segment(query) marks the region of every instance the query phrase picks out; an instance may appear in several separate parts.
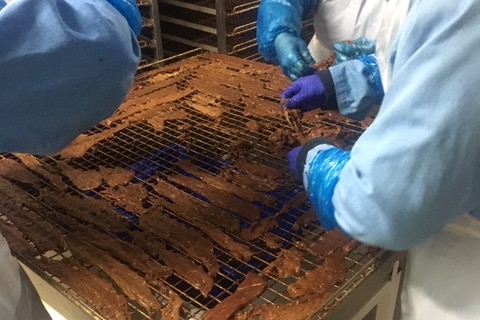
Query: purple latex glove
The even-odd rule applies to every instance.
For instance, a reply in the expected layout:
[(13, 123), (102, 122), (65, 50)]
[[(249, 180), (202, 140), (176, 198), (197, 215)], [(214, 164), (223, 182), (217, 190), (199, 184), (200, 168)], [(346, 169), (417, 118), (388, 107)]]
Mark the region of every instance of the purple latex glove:
[(289, 164), (289, 168), (292, 174), (298, 181), (302, 181), (303, 179), (303, 172), (298, 172), (298, 168), (297, 161), (299, 154), (302, 148), (302, 146), (300, 146), (293, 149), (287, 153), (287, 160)]
[(298, 109), (302, 111), (308, 111), (313, 109), (322, 107), (325, 104), (326, 98), (325, 88), (319, 76), (315, 74), (300, 78), (293, 82), (284, 92), (281, 99), (287, 99), (286, 106), (289, 109)]

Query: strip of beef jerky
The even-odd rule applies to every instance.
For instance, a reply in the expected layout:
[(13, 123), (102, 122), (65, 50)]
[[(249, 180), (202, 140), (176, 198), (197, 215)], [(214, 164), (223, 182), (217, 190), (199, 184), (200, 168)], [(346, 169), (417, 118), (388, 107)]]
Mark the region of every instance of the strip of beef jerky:
[(112, 233), (121, 233), (127, 231), (126, 222), (126, 218), (122, 218), (111, 206), (103, 201), (94, 199), (90, 197), (86, 197), (82, 198), (65, 193), (52, 192), (42, 189), (39, 198), (57, 211), (62, 212), (84, 222), (90, 223)]
[(319, 240), (314, 241), (306, 239), (301, 241), (294, 242), (294, 244), (298, 249), (304, 250), (313, 255), (319, 257), (325, 257), (330, 255), (337, 249), (341, 247), (350, 241), (350, 239), (337, 229), (325, 232)]
[(209, 85), (203, 78), (192, 78), (188, 80), (189, 86), (195, 88), (203, 94), (220, 98), (223, 100), (231, 102), (233, 104), (237, 104), (242, 98), (242, 92), (237, 89), (233, 89), (224, 84)]
[(258, 192), (254, 190), (242, 187), (234, 184), (226, 180), (220, 176), (210, 174), (201, 170), (189, 161), (179, 161), (175, 163), (183, 170), (199, 178), (206, 183), (211, 185), (219, 189), (222, 189), (236, 195), (241, 198), (249, 202), (259, 202), (268, 205), (273, 205), (275, 199), (268, 195), (263, 193)]
[(213, 287), (213, 280), (211, 276), (204, 271), (202, 267), (191, 259), (179, 253), (169, 251), (165, 249), (165, 244), (157, 239), (153, 234), (143, 231), (141, 232), (132, 232), (131, 235), (133, 244), (141, 248), (151, 256), (162, 260), (167, 266), (171, 267), (178, 276), (191, 285), (196, 288), (206, 297)]
[(284, 174), (282, 172), (273, 168), (263, 165), (255, 163), (250, 162), (244, 158), (240, 158), (234, 163), (234, 167), (240, 170), (247, 172), (252, 175), (257, 177), (269, 179), (273, 179), (273, 180), (281, 178)]
[[(209, 117), (216, 119), (220, 117), (223, 113), (222, 109), (218, 103), (212, 104), (207, 101), (205, 101), (205, 99), (200, 98), (194, 99), (195, 96), (193, 96), (191, 101), (186, 101), (185, 100), (184, 105), (197, 111)], [(207, 104), (204, 103), (206, 102)]]
[(212, 309), (208, 310), (204, 315), (203, 320), (209, 320), (230, 319), (233, 314), (243, 307), (254, 301), (265, 289), (267, 285), (266, 281), (264, 280), (258, 275), (252, 272), (249, 272), (237, 288), (234, 293), (222, 301)]
[(129, 299), (134, 300), (147, 310), (148, 313), (152, 315), (161, 310), (162, 307), (158, 300), (154, 297), (144, 279), (124, 265), (113, 258), (104, 251), (97, 248), (83, 241), (80, 241), (69, 235), (66, 240), (69, 247), (74, 257), (87, 263), (98, 266), (103, 271), (113, 280)]
[(160, 110), (157, 108), (153, 109), (146, 117), (145, 121), (150, 125), (157, 131), (162, 131), (165, 127), (165, 121), (170, 120), (175, 120), (184, 119), (190, 116), (185, 110), (176, 110), (169, 106), (166, 105), (164, 106), (170, 108), (167, 110)]
[(145, 119), (152, 115), (151, 110), (156, 109), (156, 112), (168, 111), (168, 104), (183, 98), (194, 92), (194, 88), (189, 88), (185, 90), (180, 90), (175, 86), (170, 86), (160, 91), (156, 91), (150, 94), (128, 100), (122, 105), (122, 109), (111, 117), (103, 121), (108, 125), (116, 121), (121, 120), (126, 123), (136, 121), (140, 119)]
[(66, 258), (58, 261), (52, 259), (47, 261), (41, 259), (37, 263), (41, 264), (42, 268), (55, 276), (67, 285), (105, 319), (130, 319), (130, 315), (128, 311), (128, 307), (127, 300), (125, 296), (116, 292), (111, 283), (91, 272), (72, 258)]
[(66, 245), (63, 239), (63, 235), (51, 224), (33, 212), (24, 210), (23, 208), (9, 201), (0, 201), (0, 212), (3, 212), (18, 229), (31, 240), (39, 252), (42, 253), (51, 250), (56, 249), (61, 252), (61, 251), (65, 250)]
[(131, 184), (124, 186), (120, 185), (115, 187), (109, 187), (99, 193), (104, 197), (112, 201), (117, 206), (121, 207), (130, 212), (139, 215), (143, 214), (146, 210), (143, 202), (149, 195), (148, 191), (142, 184), (138, 183)]
[(213, 68), (209, 65), (201, 66), (195, 70), (194, 76), (205, 81), (202, 85), (211, 85), (217, 87), (223, 85), (233, 88), (238, 88), (242, 93), (250, 98), (261, 96), (270, 97), (273, 95), (278, 96), (279, 92), (268, 89), (259, 84), (258, 81), (252, 81), (252, 76), (240, 72), (222, 62), (217, 64), (218, 67)]
[(224, 190), (213, 187), (206, 183), (196, 179), (181, 175), (168, 176), (169, 180), (189, 189), (198, 194), (206, 198), (214, 205), (234, 213), (250, 221), (256, 221), (260, 216), (260, 208), (253, 204), (245, 201)]
[(183, 301), (179, 295), (177, 294), (172, 290), (168, 290), (167, 294), (168, 298), (168, 302), (166, 306), (162, 309), (162, 315), (161, 319), (172, 320), (179, 320), (180, 318), (180, 310), (182, 306), (183, 302)]
[(263, 271), (266, 274), (276, 278), (286, 278), (299, 275), (301, 268), (301, 263), (303, 259), (302, 255), (299, 251), (294, 248), (290, 248), (288, 249), (282, 249), (276, 259), (266, 267)]
[(313, 208), (311, 208), (306, 212), (299, 217), (292, 227), (292, 230), (297, 231), (301, 228), (304, 228), (314, 222), (318, 223), (319, 222), (318, 217), (315, 212)]
[(262, 239), (264, 240), (265, 244), (268, 248), (274, 249), (278, 249), (282, 247), (283, 246), (282, 243), (283, 242), (281, 238), (277, 236), (272, 233), (268, 233), (264, 235), (263, 235)]
[(103, 166), (99, 166), (99, 172), (105, 181), (108, 186), (113, 187), (120, 185), (124, 185), (128, 183), (134, 176), (135, 172), (118, 167), (110, 168)]
[[(185, 68), (181, 67), (174, 71), (166, 73), (162, 71), (163, 69), (151, 74), (147, 77), (135, 79), (135, 84), (132, 90), (127, 98), (127, 101), (132, 98), (139, 97), (151, 94), (158, 91), (165, 91), (165, 90), (178, 82), (183, 80), (186, 75), (185, 72)], [(140, 81), (146, 82), (146, 85), (139, 84)]]
[(321, 308), (330, 295), (328, 292), (320, 295), (313, 295), (303, 299), (298, 300), (285, 304), (266, 304), (259, 306), (257, 306), (246, 312), (238, 313), (235, 316), (235, 320), (277, 320), (281, 319), (296, 320), (304, 320), (311, 316)]
[(115, 133), (116, 133), (128, 127), (129, 123), (125, 123), (119, 124), (117, 126), (103, 130), (101, 133), (91, 134), (81, 134), (67, 146), (58, 153), (62, 159), (71, 158), (77, 158), (81, 157), (91, 148), (96, 144), (101, 141), (113, 137)]
[(152, 186), (157, 193), (169, 199), (174, 203), (178, 205), (179, 210), (174, 211), (182, 216), (187, 215), (191, 216), (200, 221), (201, 220), (207, 221), (221, 228), (234, 233), (240, 230), (240, 222), (222, 209), (214, 206), (188, 194), (169, 183), (160, 179)]
[(33, 244), (26, 240), (26, 239), (20, 230), (13, 225), (11, 221), (6, 221), (0, 218), (0, 233), (4, 236), (8, 243), (10, 248), (13, 253), (24, 254), (34, 257), (38, 254)]
[(198, 228), (211, 238), (214, 241), (227, 250), (232, 256), (236, 258), (244, 261), (248, 261), (252, 257), (253, 253), (248, 247), (235, 241), (229, 236), (220, 230), (214, 225), (207, 221), (201, 220), (189, 215), (188, 212), (179, 206), (164, 199), (157, 199), (154, 204), (159, 204), (168, 209), (174, 213), (176, 213), (190, 223)]
[(45, 168), (41, 162), (34, 156), (29, 154), (15, 154), (16, 157), (20, 159), (23, 164), (29, 169), (34, 172), (42, 176), (46, 179), (55, 187), (64, 192), (67, 188), (67, 185), (63, 181), (60, 175), (53, 173)]
[(221, 171), (221, 176), (225, 178), (228, 181), (246, 188), (253, 190), (264, 192), (271, 192), (276, 190), (280, 187), (280, 183), (274, 180), (269, 179), (261, 178), (254, 176), (240, 173), (230, 169)]
[(284, 214), (288, 213), (291, 208), (298, 208), (307, 202), (308, 198), (308, 196), (306, 192), (302, 191), (297, 193), (289, 200), (284, 203), (280, 211), (276, 213), (277, 218), (278, 217)]
[(142, 249), (128, 242), (117, 239), (95, 231), (90, 228), (85, 227), (81, 227), (74, 233), (84, 240), (107, 252), (114, 257), (146, 275), (148, 279), (156, 281), (171, 275), (172, 271), (171, 267), (164, 266), (154, 262), (150, 258)]
[(211, 275), (215, 275), (219, 270), (218, 262), (213, 252), (213, 243), (196, 230), (187, 226), (175, 219), (171, 218), (166, 214), (162, 212), (162, 208), (156, 207), (155, 206), (148, 209), (146, 213), (140, 217), (140, 225), (171, 244), (176, 247), (186, 252), (193, 257), (201, 261), (205, 266)]
[(312, 270), (306, 272), (304, 276), (288, 286), (287, 291), (290, 297), (295, 299), (300, 297), (307, 296), (314, 294), (322, 294), (328, 292), (335, 285), (343, 283), (346, 279), (347, 267), (343, 252), (340, 251), (325, 259), (323, 264)]
[(62, 161), (57, 162), (57, 166), (61, 169), (62, 173), (79, 189), (83, 191), (92, 190), (98, 188), (102, 184), (103, 178), (100, 172), (96, 170), (88, 170), (78, 169), (73, 167)]
[(36, 176), (23, 165), (13, 159), (0, 157), (0, 175), (6, 178), (17, 181), (23, 183), (30, 184), (35, 186), (39, 184), (39, 178)]
[(251, 241), (258, 238), (262, 236), (269, 231), (277, 227), (278, 225), (276, 216), (271, 216), (259, 221), (252, 222), (249, 227), (240, 230), (239, 235), (243, 240)]

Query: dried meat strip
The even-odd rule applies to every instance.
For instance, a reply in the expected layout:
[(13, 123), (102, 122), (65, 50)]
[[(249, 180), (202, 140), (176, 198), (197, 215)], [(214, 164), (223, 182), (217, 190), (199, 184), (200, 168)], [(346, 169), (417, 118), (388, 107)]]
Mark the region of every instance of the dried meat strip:
[(330, 295), (328, 292), (320, 295), (313, 295), (303, 299), (298, 300), (285, 304), (265, 304), (260, 306), (256, 306), (247, 312), (240, 312), (235, 315), (235, 320), (277, 320), (281, 319), (296, 320), (304, 320), (311, 316), (321, 308)]
[(304, 276), (288, 286), (287, 289), (290, 297), (294, 299), (305, 296), (323, 294), (331, 290), (336, 285), (343, 283), (346, 279), (346, 275), (347, 271), (346, 262), (343, 252), (340, 251), (325, 259), (323, 264), (310, 271), (307, 271)]
[(149, 195), (148, 191), (142, 184), (138, 183), (134, 184), (133, 183), (125, 186), (121, 185), (114, 187), (109, 187), (99, 193), (107, 199), (113, 201), (113, 204), (122, 208), (132, 213), (139, 215), (143, 214), (146, 210), (144, 206), (144, 201)]
[(61, 176), (56, 172), (50, 171), (54, 168), (48, 166), (44, 166), (35, 156), (28, 154), (13, 154), (20, 159), (23, 164), (29, 169), (34, 172), (42, 176), (47, 180), (55, 187), (64, 192), (68, 188), (67, 184), (63, 181)]
[(191, 259), (179, 253), (166, 250), (165, 248), (165, 244), (157, 239), (153, 234), (143, 231), (131, 232), (132, 242), (133, 244), (141, 248), (151, 256), (161, 260), (168, 266), (172, 268), (177, 275), (191, 285), (196, 288), (206, 297), (212, 288), (213, 286), (213, 280), (211, 276), (204, 271), (202, 267)]
[(127, 222), (126, 218), (122, 218), (110, 205), (102, 201), (88, 197), (82, 198), (65, 193), (52, 192), (45, 190), (41, 190), (40, 199), (58, 212), (61, 212), (81, 221), (89, 223), (99, 227), (104, 230), (114, 233), (121, 233), (127, 230), (126, 224)]
[(219, 227), (231, 232), (236, 232), (240, 230), (240, 225), (239, 221), (222, 209), (214, 206), (190, 195), (172, 185), (164, 180), (159, 179), (156, 184), (152, 185), (153, 189), (160, 195), (169, 199), (179, 207), (183, 211), (177, 212), (180, 215), (187, 215), (192, 216), (199, 220), (205, 220)]
[(301, 263), (303, 259), (302, 253), (294, 248), (290, 248), (288, 249), (282, 249), (276, 259), (267, 266), (263, 271), (266, 274), (275, 278), (286, 278), (299, 275), (301, 268)]
[(128, 183), (134, 176), (135, 172), (119, 167), (110, 168), (103, 166), (99, 166), (99, 171), (101, 175), (105, 181), (108, 186), (113, 187), (120, 185), (124, 185)]
[(40, 179), (36, 176), (23, 165), (15, 160), (8, 158), (0, 157), (0, 175), (6, 178), (17, 181), (22, 183), (29, 184), (36, 186), (40, 183)]
[(85, 227), (81, 227), (74, 233), (84, 240), (107, 252), (117, 259), (122, 261), (134, 269), (138, 270), (144, 274), (147, 279), (156, 281), (170, 276), (172, 272), (171, 268), (152, 261), (149, 256), (140, 248), (128, 242), (117, 239), (95, 231), (90, 228)]
[(72, 258), (65, 258), (60, 261), (52, 260), (42, 260), (38, 262), (42, 268), (52, 274), (59, 279), (92, 307), (97, 312), (105, 319), (127, 320), (131, 319), (128, 309), (127, 300), (125, 296), (116, 292), (112, 284), (90, 271)]
[(224, 190), (213, 187), (206, 183), (196, 179), (181, 175), (168, 176), (169, 180), (178, 184), (206, 198), (214, 205), (234, 213), (250, 221), (256, 221), (260, 216), (260, 208), (254, 204), (247, 202)]
[(179, 249), (184, 251), (193, 257), (201, 261), (205, 266), (211, 275), (215, 275), (219, 269), (218, 261), (213, 253), (213, 243), (199, 232), (162, 212), (162, 208), (157, 206), (149, 208), (145, 214), (140, 217), (140, 225)]
[(248, 261), (252, 257), (253, 253), (247, 246), (237, 242), (232, 239), (231, 237), (220, 230), (215, 226), (207, 221), (203, 221), (189, 215), (188, 212), (185, 214), (182, 208), (175, 204), (169, 202), (163, 199), (158, 199), (156, 203), (160, 204), (174, 213), (176, 213), (187, 221), (193, 224), (207, 235), (214, 241), (227, 250), (232, 256), (236, 258), (244, 261)]
[(325, 232), (320, 239), (316, 240), (309, 240), (307, 239), (299, 241), (294, 242), (296, 247), (318, 257), (325, 257), (330, 255), (339, 248), (340, 248), (346, 244), (351, 240), (337, 229)]
[(144, 279), (124, 265), (113, 258), (107, 253), (83, 241), (80, 241), (69, 235), (67, 238), (68, 245), (74, 257), (87, 263), (98, 266), (102, 270), (113, 280), (129, 299), (136, 301), (152, 315), (158, 312), (162, 309), (162, 306), (152, 293), (146, 284)]
[(265, 289), (268, 283), (258, 275), (250, 271), (245, 277), (245, 278), (231, 295), (222, 301), (212, 309), (206, 312), (202, 320), (211, 320), (230, 319), (232, 315), (238, 311), (238, 310), (254, 301)]
[(0, 232), (6, 239), (10, 249), (12, 250), (13, 254), (23, 254), (31, 256), (36, 256), (38, 253), (32, 243), (28, 241), (21, 231), (13, 225), (10, 221), (6, 221), (2, 219), (0, 221)]
[(64, 175), (67, 176), (70, 181), (79, 189), (83, 191), (92, 190), (98, 188), (102, 184), (103, 178), (99, 171), (95, 170), (86, 170), (75, 168), (67, 164), (66, 162), (61, 161), (56, 164), (61, 170)]
[(216, 175), (210, 174), (201, 170), (189, 161), (179, 161), (175, 164), (183, 170), (190, 174), (194, 175), (206, 183), (212, 185), (212, 186), (229, 192), (249, 202), (258, 202), (267, 205), (273, 205), (276, 200), (267, 194), (258, 192), (258, 191), (236, 185), (228, 181), (224, 178), (220, 176)]
[(66, 248), (62, 233), (60, 233), (56, 227), (33, 212), (24, 210), (23, 208), (9, 201), (0, 201), (0, 212), (4, 213), (15, 226), (25, 235), (31, 240), (39, 252), (43, 253), (49, 250), (57, 250), (61, 252)]

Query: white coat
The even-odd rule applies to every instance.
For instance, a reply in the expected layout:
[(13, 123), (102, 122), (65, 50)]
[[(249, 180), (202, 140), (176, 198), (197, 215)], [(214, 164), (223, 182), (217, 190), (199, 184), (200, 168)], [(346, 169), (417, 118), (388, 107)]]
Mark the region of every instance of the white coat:
[[(451, 222), (437, 235), (409, 251), (405, 281), (401, 297), (402, 303), (401, 320), (471, 320), (480, 319), (480, 305), (477, 290), (480, 285), (480, 276), (477, 270), (480, 266), (480, 221), (466, 214)], [(390, 48), (395, 38), (397, 31), (408, 11), (412, 1), (391, 1), (375, 0), (356, 1), (342, 0), (325, 0), (319, 4), (314, 22), (316, 32), (309, 45), (310, 52), (316, 61), (321, 61), (328, 57), (333, 49), (331, 44), (336, 41), (355, 39), (362, 35), (377, 41), (376, 53), (381, 73), (384, 90), (388, 90), (391, 75), (390, 62)]]

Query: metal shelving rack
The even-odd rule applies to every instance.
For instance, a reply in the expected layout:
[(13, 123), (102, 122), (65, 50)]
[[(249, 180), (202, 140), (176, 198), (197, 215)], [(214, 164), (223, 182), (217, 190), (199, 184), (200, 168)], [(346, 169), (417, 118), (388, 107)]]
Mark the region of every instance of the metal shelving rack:
[(141, 33), (138, 38), (142, 53), (142, 64), (146, 64), (155, 61), (164, 59), (164, 55), (161, 30), (158, 0), (136, 0), (142, 17), (142, 28)]
[(168, 54), (175, 54), (187, 48), (201, 48), (209, 51), (245, 57), (257, 53), (255, 38), (256, 12), (260, 1), (256, 0), (247, 2), (236, 0), (195, 0), (191, 1), (179, 0), (159, 0), (161, 26), (163, 31), (162, 37)]

